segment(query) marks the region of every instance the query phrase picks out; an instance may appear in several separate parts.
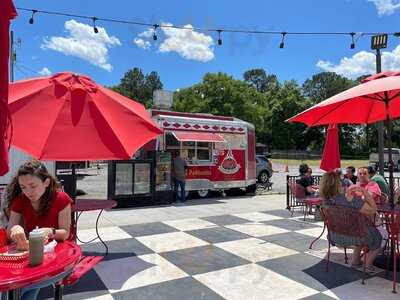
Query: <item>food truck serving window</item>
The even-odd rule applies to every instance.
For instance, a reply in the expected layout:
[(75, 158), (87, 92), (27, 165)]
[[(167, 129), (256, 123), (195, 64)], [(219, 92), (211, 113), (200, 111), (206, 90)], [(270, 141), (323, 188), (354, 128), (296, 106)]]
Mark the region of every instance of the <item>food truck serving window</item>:
[(202, 161), (212, 161), (212, 156), (213, 142), (226, 142), (220, 135), (212, 133), (183, 132), (166, 132), (166, 150), (181, 150), (181, 155), (191, 160)]

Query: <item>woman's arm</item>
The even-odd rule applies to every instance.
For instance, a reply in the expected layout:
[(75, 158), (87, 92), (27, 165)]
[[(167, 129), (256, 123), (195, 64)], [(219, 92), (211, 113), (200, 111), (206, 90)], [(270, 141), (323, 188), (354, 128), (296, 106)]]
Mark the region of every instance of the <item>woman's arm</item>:
[(21, 223), (22, 215), (11, 210), (9, 222), (7, 228), (7, 230), (8, 238), (13, 241), (17, 243), (17, 249), (22, 250), (27, 250), (28, 248), (28, 242), (24, 229), (20, 224)]
[(55, 228), (55, 234), (53, 234), (53, 228), (41, 228), (45, 231), (45, 235), (48, 239), (49, 237), (58, 241), (62, 241), (67, 240), (70, 234), (71, 218), (71, 205), (67, 205), (64, 209), (59, 212), (58, 216), (58, 220), (59, 228)]

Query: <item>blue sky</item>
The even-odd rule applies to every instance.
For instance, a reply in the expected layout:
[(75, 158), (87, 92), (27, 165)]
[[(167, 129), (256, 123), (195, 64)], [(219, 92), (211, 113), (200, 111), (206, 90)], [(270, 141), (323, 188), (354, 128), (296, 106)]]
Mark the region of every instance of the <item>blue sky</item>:
[[(153, 42), (151, 29), (146, 27), (98, 22), (99, 34), (94, 35), (91, 21), (74, 18), (37, 14), (33, 25), (28, 24), (30, 13), (19, 11), (19, 16), (12, 22), (15, 38), (21, 38), (21, 45), (17, 47), (17, 63), (15, 74), (16, 80), (41, 74), (71, 71), (88, 75), (101, 84), (115, 85), (129, 68), (140, 67), (145, 73), (157, 70), (166, 90), (174, 90), (198, 83), (206, 72), (225, 72), (241, 79), (244, 71), (254, 68), (264, 68), (267, 72), (276, 74), (281, 81), (294, 79), (301, 83), (314, 74), (324, 70), (334, 71), (351, 78), (374, 71), (374, 56), (370, 49), (370, 37), (358, 36), (355, 50), (350, 49), (351, 36), (288, 36), (285, 40), (285, 49), (279, 49), (280, 36), (269, 36), (222, 33), (223, 46), (217, 46), (217, 34), (176, 30), (157, 30), (158, 41)], [(149, 23), (166, 23), (183, 26), (281, 31), (395, 32), (400, 31), (400, 0), (338, 0), (322, 1), (314, 0), (248, 1), (208, 0), (197, 1), (168, 0), (137, 1), (53, 0), (13, 0), (17, 7), (57, 11), (75, 14), (131, 20)], [(389, 46), (383, 54), (383, 69), (400, 69), (400, 38), (390, 37)]]

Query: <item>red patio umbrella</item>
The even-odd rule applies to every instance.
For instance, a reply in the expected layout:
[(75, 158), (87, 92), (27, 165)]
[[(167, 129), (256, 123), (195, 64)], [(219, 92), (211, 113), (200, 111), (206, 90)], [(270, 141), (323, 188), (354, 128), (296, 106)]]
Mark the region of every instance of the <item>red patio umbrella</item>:
[(71, 73), (59, 73), (52, 76), (24, 80), (10, 84), (9, 107), (12, 116), (13, 128), (12, 145), (25, 151), (39, 159), (65, 161), (130, 159), (135, 152), (144, 144), (158, 136), (162, 131), (150, 118), (143, 105), (125, 97), (94, 82), (88, 77)]
[(330, 124), (327, 130), (326, 138), (322, 157), (320, 165), (320, 169), (327, 171), (330, 171), (340, 167), (340, 156), (339, 141), (338, 128), (336, 124)]
[(8, 99), (9, 70), (8, 68), (9, 58), (9, 31), (10, 21), (17, 16), (15, 8), (11, 0), (2, 0), (0, 3), (0, 71), (0, 176), (1, 176), (7, 173), (9, 169), (8, 164), (8, 143), (7, 134), (9, 122), (9, 115), (7, 107)]
[(368, 124), (385, 120), (387, 135), (387, 146), (389, 150), (389, 175), (390, 197), (391, 204), (393, 205), (393, 189), (394, 185), (393, 174), (392, 148), (391, 135), (392, 127), (391, 120), (400, 117), (400, 72), (386, 72), (374, 75), (366, 79), (363, 83), (338, 94), (296, 115), (288, 120), (290, 122), (301, 122), (310, 126), (314, 126), (330, 124)]

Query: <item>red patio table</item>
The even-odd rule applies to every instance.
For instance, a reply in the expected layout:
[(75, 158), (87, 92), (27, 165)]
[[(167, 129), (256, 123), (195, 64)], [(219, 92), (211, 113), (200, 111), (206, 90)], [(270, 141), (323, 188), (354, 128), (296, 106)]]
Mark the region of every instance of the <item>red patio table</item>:
[[(76, 199), (74, 204), (72, 206), (72, 212), (75, 214), (73, 228), (75, 237), (79, 242), (84, 243), (88, 243), (93, 241), (99, 239), (106, 249), (106, 255), (108, 255), (108, 247), (101, 237), (98, 230), (98, 223), (101, 215), (104, 209), (109, 209), (115, 207), (117, 204), (117, 202), (113, 200), (89, 199)], [(88, 241), (84, 241), (80, 240), (77, 234), (77, 226), (80, 215), (84, 212), (91, 211), (95, 211), (99, 209), (99, 213), (96, 220), (95, 231), (96, 229), (96, 237)]]
[(81, 248), (74, 242), (65, 241), (63, 242), (59, 242), (56, 246), (54, 252), (44, 254), (44, 259), (42, 264), (34, 267), (29, 266), (29, 262), (12, 264), (0, 261), (0, 291), (12, 293), (14, 295), (13, 299), (18, 299), (20, 295), (20, 290), (21, 288), (47, 281), (51, 281), (51, 279), (65, 273), (66, 277), (72, 271), (74, 266), (78, 263), (82, 255)]

